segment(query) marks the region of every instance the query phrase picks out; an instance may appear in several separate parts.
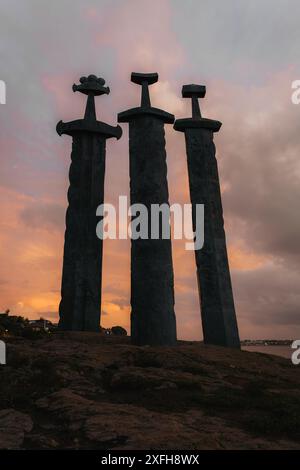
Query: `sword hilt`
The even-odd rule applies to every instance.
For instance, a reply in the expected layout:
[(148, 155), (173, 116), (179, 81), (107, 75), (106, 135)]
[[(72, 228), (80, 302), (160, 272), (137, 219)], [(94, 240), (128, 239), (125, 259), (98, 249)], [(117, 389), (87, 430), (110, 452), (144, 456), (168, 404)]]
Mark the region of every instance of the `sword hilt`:
[(72, 88), (74, 92), (78, 91), (88, 96), (85, 113), (85, 119), (92, 120), (96, 120), (95, 102), (94, 99), (95, 96), (99, 96), (103, 94), (109, 94), (110, 92), (109, 87), (104, 87), (105, 81), (103, 78), (99, 78), (94, 75), (90, 75), (87, 77), (81, 77), (79, 81), (80, 81), (80, 85), (73, 84)]
[(188, 85), (183, 85), (182, 90), (182, 97), (185, 98), (191, 98), (192, 100), (192, 115), (193, 119), (200, 119), (201, 117), (200, 107), (199, 105), (198, 98), (204, 98), (206, 93), (206, 87), (203, 85), (190, 84)]
[(140, 73), (132, 72), (131, 77), (131, 81), (142, 86), (141, 105), (142, 109), (144, 107), (150, 107), (151, 105), (149, 91), (149, 85), (150, 85), (157, 82), (158, 80), (158, 74), (156, 73)]

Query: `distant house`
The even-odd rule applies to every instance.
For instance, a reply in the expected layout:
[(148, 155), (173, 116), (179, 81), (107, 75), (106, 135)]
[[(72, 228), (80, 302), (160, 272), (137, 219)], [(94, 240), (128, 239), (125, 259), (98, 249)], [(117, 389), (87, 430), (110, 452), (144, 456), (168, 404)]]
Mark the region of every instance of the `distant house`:
[(41, 319), (33, 320), (29, 320), (29, 324), (32, 329), (36, 331), (42, 331), (40, 330), (48, 331), (53, 326), (52, 322), (46, 319), (40, 318)]
[(5, 312), (1, 312), (0, 315), (0, 332), (1, 334), (5, 333), (10, 333), (18, 335), (19, 334), (28, 326), (28, 321), (24, 318), (20, 316), (14, 315), (9, 315), (10, 311), (6, 310)]
[(2, 316), (7, 317), (9, 314), (10, 310), (8, 309), (4, 312), (0, 312), (0, 316), (1, 316), (4, 317)]

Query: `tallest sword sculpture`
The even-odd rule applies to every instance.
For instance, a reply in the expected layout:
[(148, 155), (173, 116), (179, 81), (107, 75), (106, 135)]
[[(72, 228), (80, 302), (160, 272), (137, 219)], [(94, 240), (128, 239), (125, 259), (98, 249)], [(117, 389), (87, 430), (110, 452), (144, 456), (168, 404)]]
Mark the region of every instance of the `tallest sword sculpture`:
[(105, 81), (101, 78), (91, 75), (87, 77), (81, 77), (79, 85), (73, 85), (73, 92), (78, 91), (88, 96), (84, 119), (77, 120), (67, 123), (59, 122), (57, 126), (58, 135), (67, 134), (73, 137), (73, 144), (71, 157), (72, 161), (69, 173), (70, 184), (68, 192), (68, 198), (69, 206), (67, 210), (61, 294), (61, 300), (59, 309), (60, 317), (59, 325), (62, 330), (98, 331), (100, 324), (101, 298), (102, 263), (102, 240), (98, 239), (96, 233), (96, 227), (98, 220), (96, 216), (97, 206), (103, 203), (104, 196), (105, 156), (106, 139), (113, 137), (120, 138), (122, 133), (120, 126), (114, 127), (96, 120), (96, 115), (94, 97), (109, 93), (109, 88), (104, 86)]
[(215, 146), (213, 140), (213, 133), (219, 130), (222, 124), (218, 121), (202, 118), (199, 105), (198, 98), (204, 98), (206, 91), (205, 86), (197, 85), (184, 85), (181, 92), (184, 98), (188, 97), (192, 99), (192, 118), (176, 120), (174, 127), (177, 131), (185, 132), (189, 182), (192, 207), (193, 226), (195, 231), (195, 210), (196, 204), (204, 204), (204, 245), (202, 249), (195, 251), (198, 284), (200, 297), (203, 333), (205, 343), (239, 348), (240, 344), (233, 297), (227, 254), (222, 205), (217, 164), (215, 156)]
[(140, 345), (171, 345), (176, 343), (176, 324), (174, 310), (174, 286), (171, 244), (170, 238), (163, 238), (161, 230), (156, 239), (150, 238), (149, 229), (154, 223), (151, 210), (153, 204), (159, 205), (164, 204), (168, 209), (168, 195), (167, 172), (164, 130), (164, 123), (174, 123), (174, 116), (162, 110), (151, 107), (149, 94), (148, 85), (157, 82), (159, 76), (155, 73), (149, 74), (132, 73), (131, 81), (142, 86), (142, 95), (141, 106), (119, 113), (117, 122), (129, 122), (130, 182), (130, 192), (131, 204), (143, 204), (149, 214), (148, 239), (131, 239), (131, 334), (133, 343)]

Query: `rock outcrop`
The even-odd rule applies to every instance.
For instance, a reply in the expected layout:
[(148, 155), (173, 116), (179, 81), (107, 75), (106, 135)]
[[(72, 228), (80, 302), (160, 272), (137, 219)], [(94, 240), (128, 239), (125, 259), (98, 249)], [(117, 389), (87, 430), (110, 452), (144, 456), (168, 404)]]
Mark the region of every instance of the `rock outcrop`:
[(206, 449), (300, 449), (300, 401), (299, 394), (300, 378), (299, 369), (288, 360), (278, 357), (195, 343), (181, 342), (175, 347), (140, 347), (129, 345), (130, 338), (124, 337), (103, 336), (95, 333), (74, 333), (56, 333), (48, 338), (32, 341), (21, 338), (12, 338), (7, 341), (7, 365), (0, 368), (0, 448), (39, 449), (150, 449), (165, 450), (178, 448), (195, 450)]

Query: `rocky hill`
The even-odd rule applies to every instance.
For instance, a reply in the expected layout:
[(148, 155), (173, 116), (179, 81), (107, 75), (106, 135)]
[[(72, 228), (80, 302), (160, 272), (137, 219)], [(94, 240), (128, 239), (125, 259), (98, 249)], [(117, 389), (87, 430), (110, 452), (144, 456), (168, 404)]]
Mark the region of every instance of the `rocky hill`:
[(289, 360), (273, 356), (206, 346), (196, 342), (180, 342), (178, 346), (169, 348), (135, 347), (129, 344), (129, 337), (107, 337), (91, 333), (58, 333), (42, 339), (7, 338), (7, 365), (0, 366), (0, 448), (39, 449), (163, 449), (300, 449), (300, 366), (293, 366)]

